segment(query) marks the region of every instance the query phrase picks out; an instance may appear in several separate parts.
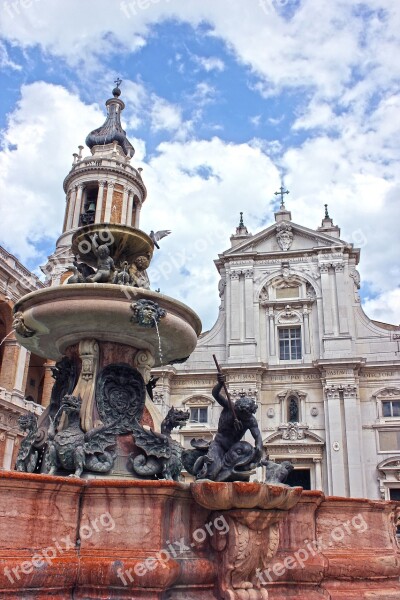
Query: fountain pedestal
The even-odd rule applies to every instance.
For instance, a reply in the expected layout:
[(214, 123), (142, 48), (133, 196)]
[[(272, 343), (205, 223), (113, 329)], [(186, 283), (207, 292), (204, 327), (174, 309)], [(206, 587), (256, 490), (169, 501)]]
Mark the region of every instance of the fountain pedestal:
[(389, 502), (326, 497), (320, 492), (307, 492), (264, 484), (199, 482), (190, 485), (166, 481), (102, 480), (85, 480), (12, 472), (0, 472), (0, 597), (9, 599), (50, 600), (124, 600), (284, 600), (291, 598), (304, 600), (400, 600), (400, 553), (395, 537), (394, 521), (399, 510), (396, 502)]

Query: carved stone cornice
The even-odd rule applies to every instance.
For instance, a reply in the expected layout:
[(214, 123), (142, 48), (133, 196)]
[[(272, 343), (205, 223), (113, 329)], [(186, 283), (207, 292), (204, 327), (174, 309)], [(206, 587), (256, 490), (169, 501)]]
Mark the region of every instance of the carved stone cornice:
[(142, 180), (139, 176), (129, 172), (116, 166), (106, 165), (100, 165), (88, 164), (87, 166), (72, 170), (65, 178), (63, 184), (64, 191), (66, 192), (72, 180), (85, 174), (93, 176), (94, 171), (98, 177), (100, 173), (105, 175), (104, 176), (111, 174), (115, 174), (119, 176), (123, 175), (123, 177), (139, 188), (143, 194), (143, 199), (145, 199), (147, 195), (147, 191)]

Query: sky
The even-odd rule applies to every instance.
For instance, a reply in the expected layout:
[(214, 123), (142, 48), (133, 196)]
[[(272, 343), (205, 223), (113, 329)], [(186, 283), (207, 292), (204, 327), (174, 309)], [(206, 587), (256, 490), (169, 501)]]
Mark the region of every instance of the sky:
[(62, 182), (72, 165), (72, 155), (90, 131), (104, 123), (105, 105), (117, 77), (122, 78), (123, 124), (136, 150), (132, 165), (140, 168), (149, 193), (141, 214), (141, 227), (144, 231), (170, 229), (173, 233), (162, 241), (149, 271), (152, 286), (190, 305), (201, 316), (204, 331), (212, 326), (218, 316), (218, 274), (213, 261), (228, 247), (243, 210), (246, 227), (254, 234), (273, 223), (278, 203), (275, 194), (282, 183), (290, 192), (285, 201), (294, 222), (314, 229), (321, 224), (326, 202), (334, 222), (341, 227), (341, 238), (361, 248), (361, 295), (365, 312), (373, 319), (400, 324), (399, 208), (400, 184), (400, 2), (396, 0), (143, 0), (0, 0), (0, 244), (36, 273), (45, 262), (61, 232), (65, 203)]

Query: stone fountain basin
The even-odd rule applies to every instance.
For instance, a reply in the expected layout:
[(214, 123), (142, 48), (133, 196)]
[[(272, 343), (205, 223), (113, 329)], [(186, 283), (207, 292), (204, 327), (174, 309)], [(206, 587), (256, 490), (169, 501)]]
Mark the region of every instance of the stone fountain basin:
[(29, 350), (40, 356), (58, 361), (63, 355), (68, 347), (84, 339), (95, 339), (99, 341), (117, 342), (139, 349), (149, 350), (155, 358), (155, 366), (161, 366), (159, 351), (159, 341), (156, 328), (147, 328), (131, 321), (133, 314), (130, 304), (144, 298), (155, 302), (166, 311), (166, 316), (160, 319), (159, 326), (163, 358), (162, 365), (188, 357), (195, 348), (201, 331), (201, 322), (196, 313), (184, 304), (165, 295), (141, 288), (109, 284), (88, 283), (56, 286), (33, 292), (23, 297), (15, 306), (15, 312), (22, 312), (25, 325), (36, 332), (32, 337), (22, 337), (16, 333), (17, 340)]
[(215, 482), (205, 480), (194, 482), (190, 484), (192, 494), (197, 503), (205, 508), (212, 510), (251, 509), (258, 509), (269, 510), (273, 509), (284, 510), (289, 510), (295, 506), (299, 500), (303, 490), (301, 487), (290, 487), (280, 484), (276, 485), (256, 482)]

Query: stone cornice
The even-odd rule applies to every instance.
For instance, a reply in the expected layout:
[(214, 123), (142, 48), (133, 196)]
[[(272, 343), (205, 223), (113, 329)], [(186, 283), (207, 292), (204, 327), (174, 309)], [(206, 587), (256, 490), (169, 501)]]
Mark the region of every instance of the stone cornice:
[(70, 171), (64, 180), (63, 185), (64, 192), (67, 193), (68, 188), (72, 181), (78, 178), (83, 174), (95, 174), (95, 179), (97, 179), (101, 176), (103, 180), (107, 178), (107, 174), (112, 174), (123, 175), (128, 180), (140, 188), (143, 194), (143, 202), (147, 195), (147, 190), (141, 178), (135, 172), (131, 173), (121, 167), (108, 165), (89, 165), (78, 169), (74, 169)]

